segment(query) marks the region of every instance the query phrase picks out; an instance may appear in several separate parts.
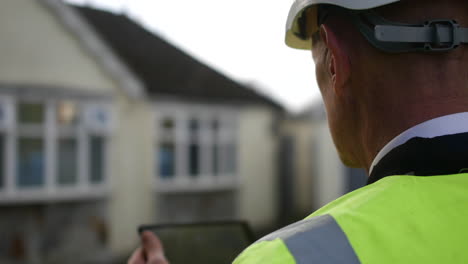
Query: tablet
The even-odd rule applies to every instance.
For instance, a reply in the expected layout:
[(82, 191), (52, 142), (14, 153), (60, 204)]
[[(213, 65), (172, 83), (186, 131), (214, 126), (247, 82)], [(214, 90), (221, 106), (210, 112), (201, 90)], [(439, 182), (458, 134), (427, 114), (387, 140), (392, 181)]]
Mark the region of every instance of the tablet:
[(217, 264), (230, 263), (248, 246), (254, 242), (254, 237), (247, 223), (243, 221), (225, 221), (221, 222), (210, 222), (183, 224), (171, 224), (143, 225), (138, 228), (139, 233), (148, 230), (154, 232), (162, 241), (167, 259), (172, 264), (185, 264), (190, 263), (199, 264)]

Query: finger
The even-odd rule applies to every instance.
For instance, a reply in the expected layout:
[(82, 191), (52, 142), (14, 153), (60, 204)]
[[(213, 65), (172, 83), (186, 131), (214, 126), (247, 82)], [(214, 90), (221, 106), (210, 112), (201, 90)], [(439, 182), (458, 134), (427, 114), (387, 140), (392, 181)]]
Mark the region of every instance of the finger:
[(153, 233), (149, 231), (146, 231), (141, 234), (142, 244), (143, 250), (146, 256), (147, 262), (152, 264), (167, 263), (164, 254), (163, 246), (161, 242), (157, 236)]
[(127, 263), (128, 264), (145, 264), (145, 259), (144, 254), (142, 248), (137, 248), (139, 249), (135, 250), (129, 259)]

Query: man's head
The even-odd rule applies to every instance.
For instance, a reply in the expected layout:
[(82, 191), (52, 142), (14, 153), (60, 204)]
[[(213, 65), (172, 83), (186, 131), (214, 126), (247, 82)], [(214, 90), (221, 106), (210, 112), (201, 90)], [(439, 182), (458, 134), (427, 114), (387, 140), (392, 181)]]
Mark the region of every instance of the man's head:
[[(444, 18), (457, 20), (461, 26), (468, 26), (468, 4), (462, 0), (436, 0), (432, 1), (416, 0), (404, 0), (371, 9), (376, 18), (372, 14), (367, 22), (364, 17), (362, 22), (364, 29), (356, 23), (356, 12), (341, 8), (307, 8), (301, 19), (302, 29), (311, 48), (316, 66), (317, 80), (326, 106), (330, 128), (335, 144), (344, 163), (351, 166), (368, 168), (378, 151), (392, 138), (413, 125), (438, 116), (468, 110), (465, 102), (468, 98), (467, 49), (464, 45), (448, 52), (424, 52), (425, 43), (398, 44), (385, 43), (381, 46), (374, 38), (378, 34), (373, 31), (366, 35), (366, 24), (371, 24), (380, 19), (402, 23), (420, 25), (429, 20)], [(451, 43), (432, 43), (431, 47), (444, 48)], [(442, 23), (441, 27), (448, 28), (448, 24)], [(400, 52), (407, 48), (410, 52)], [(384, 0), (374, 2), (384, 3)], [(372, 24), (369, 28), (374, 29)]]

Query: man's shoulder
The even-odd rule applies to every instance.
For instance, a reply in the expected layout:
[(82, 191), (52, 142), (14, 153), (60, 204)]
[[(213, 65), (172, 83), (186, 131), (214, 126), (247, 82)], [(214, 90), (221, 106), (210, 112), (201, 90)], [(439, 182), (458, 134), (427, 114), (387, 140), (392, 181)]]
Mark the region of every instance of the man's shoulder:
[[(426, 256), (405, 254), (405, 250), (423, 241), (426, 247), (436, 249), (442, 245), (452, 245), (454, 240), (461, 241), (466, 238), (466, 232), (462, 231), (466, 219), (461, 201), (467, 200), (465, 187), (468, 180), (467, 174), (438, 177), (391, 176), (339, 198), (319, 210), (304, 220), (295, 223), (270, 234), (261, 239), (243, 252), (234, 264), (297, 263), (359, 263), (358, 256), (365, 259), (370, 263), (406, 263), (410, 257), (415, 260)], [(452, 190), (453, 195), (447, 195), (447, 190)], [(433, 234), (432, 230), (445, 230)], [(384, 248), (387, 256), (381, 255)], [(406, 238), (401, 240), (402, 235)]]
[[(279, 230), (261, 239), (244, 251), (234, 263), (237, 264), (283, 263), (360, 263), (345, 234), (333, 217), (330, 215), (322, 215), (300, 221)], [(273, 262), (280, 259), (280, 262)], [(340, 255), (335, 253), (340, 251)]]
[[(388, 191), (395, 185), (394, 180), (386, 180), (360, 189), (343, 196), (320, 209), (304, 220), (294, 223), (270, 234), (264, 237), (245, 250), (233, 264), (291, 263), (359, 263), (358, 258), (345, 231), (348, 222), (353, 222), (353, 215), (360, 214), (359, 212), (365, 212), (379, 202), (374, 199), (386, 196)], [(281, 262), (271, 262), (275, 259), (281, 259)], [(294, 262), (287, 262), (290, 258)], [(340, 255), (335, 253), (340, 251)]]
[[(384, 178), (379, 181), (346, 194), (333, 201), (311, 214), (308, 218), (329, 214), (334, 216), (335, 218), (347, 218), (358, 213), (370, 213), (374, 214), (377, 210), (379, 213), (384, 206), (390, 203), (400, 203), (404, 198), (405, 194), (410, 194), (414, 191), (415, 177), (394, 175)], [(385, 209), (384, 211), (380, 213), (385, 213)]]

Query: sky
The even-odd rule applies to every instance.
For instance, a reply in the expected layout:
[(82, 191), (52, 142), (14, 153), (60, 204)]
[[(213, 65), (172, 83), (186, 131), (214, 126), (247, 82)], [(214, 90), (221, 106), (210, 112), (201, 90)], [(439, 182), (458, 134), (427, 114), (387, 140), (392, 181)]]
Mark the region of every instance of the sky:
[(304, 109), (319, 98), (319, 93), (315, 80), (315, 70), (310, 52), (288, 48), (284, 43), (284, 34), (287, 15), (293, 0), (129, 0), (65, 0), (72, 3), (91, 6), (125, 14), (197, 59), (221, 72), (227, 76), (241, 83), (253, 84), (260, 92), (271, 97), (279, 102), (292, 112), (298, 112)]

